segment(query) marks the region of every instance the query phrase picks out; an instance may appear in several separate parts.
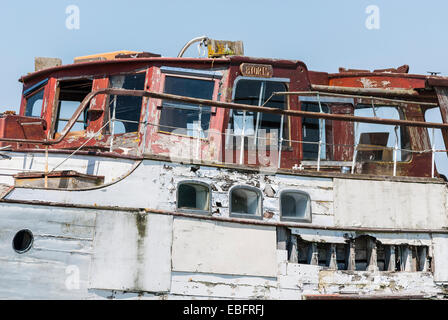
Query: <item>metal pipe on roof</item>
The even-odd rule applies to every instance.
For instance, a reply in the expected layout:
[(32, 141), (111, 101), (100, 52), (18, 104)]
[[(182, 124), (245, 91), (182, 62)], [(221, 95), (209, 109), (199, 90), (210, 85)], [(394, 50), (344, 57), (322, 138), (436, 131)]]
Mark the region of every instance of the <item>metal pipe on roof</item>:
[(392, 89), (370, 88), (365, 88), (345, 87), (337, 86), (315, 85), (311, 85), (312, 90), (319, 91), (336, 93), (351, 94), (362, 94), (360, 95), (367, 94), (365, 95), (377, 94), (387, 96), (395, 96), (414, 97), (419, 95), (418, 91), (411, 89)]
[[(182, 96), (141, 90), (131, 90), (109, 88), (102, 89), (89, 93), (81, 103), (60, 135), (57, 139), (41, 140), (13, 139), (9, 138), (0, 138), (0, 141), (50, 145), (54, 145), (60, 143), (70, 131), (80, 116), (88, 106), (93, 98), (99, 94), (131, 96), (146, 97), (157, 99), (191, 103), (222, 108), (256, 112), (260, 112), (290, 116), (322, 119), (353, 122), (370, 123), (388, 125), (396, 125), (418, 127), (442, 129), (448, 129), (448, 123), (439, 123), (404, 120), (397, 120), (354, 116), (341, 114), (331, 114), (315, 112), (310, 112), (298, 110), (284, 110), (276, 108), (225, 102), (203, 99)], [(295, 95), (306, 94), (313, 94), (313, 92), (285, 92), (276, 94)]]

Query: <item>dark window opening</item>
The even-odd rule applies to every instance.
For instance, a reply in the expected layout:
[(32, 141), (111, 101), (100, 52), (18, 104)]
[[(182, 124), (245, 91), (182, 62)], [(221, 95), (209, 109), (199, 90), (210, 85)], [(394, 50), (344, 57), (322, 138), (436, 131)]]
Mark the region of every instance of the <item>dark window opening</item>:
[[(110, 96), (109, 101), (109, 106), (108, 119), (112, 119), (111, 124), (109, 124), (107, 131), (108, 134), (112, 134), (112, 128), (114, 134), (120, 134), (124, 133), (137, 132), (139, 128), (143, 98), (134, 96)], [(114, 88), (130, 90), (144, 90), (146, 77), (146, 73), (138, 73), (138, 74), (110, 76), (110, 87)]]
[(26, 98), (27, 103), (26, 104), (25, 116), (32, 117), (41, 117), (42, 109), (43, 105), (44, 89), (43, 87), (42, 89), (30, 95)]
[[(303, 160), (317, 160), (319, 153), (319, 142), (321, 140), (320, 159), (327, 159), (327, 150), (331, 150), (330, 146), (327, 143), (327, 137), (331, 130), (331, 121), (323, 119), (311, 118), (302, 118), (302, 119)], [(306, 102), (301, 102), (301, 110), (309, 112), (321, 112), (320, 107), (318, 103)], [(323, 114), (324, 113), (331, 113), (327, 104), (321, 104)]]
[[(256, 139), (258, 144), (260, 138), (266, 138), (266, 145), (270, 145), (271, 137), (278, 139), (283, 138), (283, 145), (288, 146), (289, 133), (288, 125), (289, 117), (283, 117), (283, 133), (279, 134), (282, 127), (282, 116), (275, 114), (252, 112), (240, 110), (232, 110), (229, 128), (232, 129), (237, 140), (243, 133), (245, 137), (252, 137)], [(286, 84), (281, 82), (254, 80), (238, 80), (235, 90), (234, 101), (236, 103), (275, 108), (283, 110), (287, 110), (287, 105), (285, 96), (279, 95), (271, 95), (275, 92), (286, 92), (287, 88)], [(266, 132), (266, 137), (262, 137), (261, 133)], [(233, 146), (237, 145), (235, 140)]]
[(13, 249), (18, 253), (24, 253), (30, 250), (32, 246), (33, 240), (33, 235), (31, 231), (27, 230), (21, 230), (14, 236), (13, 241)]
[(262, 198), (261, 191), (255, 188), (251, 187), (233, 187), (230, 193), (230, 213), (233, 215), (246, 216), (261, 217), (262, 205)]
[[(394, 149), (396, 142), (398, 149), (396, 153), (397, 161), (409, 161), (411, 157), (411, 153), (405, 150), (399, 149), (410, 149), (410, 140), (407, 128), (399, 126), (364, 123), (355, 123), (355, 144), (358, 145), (356, 161), (394, 161)], [(386, 119), (400, 120), (405, 117), (397, 107), (389, 106), (375, 106), (375, 113), (371, 105), (357, 105), (354, 115), (364, 117), (375, 117)]]
[[(188, 103), (169, 101), (163, 101), (162, 106), (162, 110), (160, 118), (160, 126), (159, 131), (164, 132), (181, 134), (193, 137), (198, 137), (203, 138), (207, 137), (211, 116), (211, 107)], [(212, 100), (215, 86), (215, 82), (211, 80), (194, 79), (181, 77), (170, 76), (166, 76), (165, 79), (164, 93), (202, 99)]]
[[(57, 114), (54, 132), (61, 132), (65, 127), (81, 103), (92, 90), (93, 80), (83, 79), (81, 80), (71, 80), (59, 82), (59, 93), (57, 105)], [(80, 116), (70, 131), (81, 131), (87, 129), (87, 107), (84, 113), (80, 115)]]
[(206, 185), (201, 184), (197, 183), (181, 183), (178, 188), (178, 194), (177, 205), (178, 209), (189, 210), (206, 211), (210, 211), (210, 188)]
[(311, 222), (311, 201), (310, 197), (307, 193), (299, 191), (291, 191), (282, 191), (280, 195), (280, 212), (282, 220), (303, 221)]
[[(430, 145), (433, 146), (437, 150), (448, 150), (448, 145), (446, 146), (443, 138), (442, 129), (436, 129), (428, 128), (427, 130), (429, 137), (430, 141)], [(434, 155), (435, 162), (435, 166), (437, 171), (441, 177), (448, 177), (448, 156), (446, 152), (436, 152)], [(424, 115), (426, 123), (427, 122), (443, 123), (439, 107), (426, 110)]]

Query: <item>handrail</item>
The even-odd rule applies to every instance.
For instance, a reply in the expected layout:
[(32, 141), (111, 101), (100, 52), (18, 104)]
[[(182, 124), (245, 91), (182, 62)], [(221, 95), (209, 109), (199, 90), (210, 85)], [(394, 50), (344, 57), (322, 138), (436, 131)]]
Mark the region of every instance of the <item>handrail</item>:
[[(110, 88), (105, 88), (89, 93), (81, 103), (57, 139), (34, 140), (5, 138), (0, 137), (0, 141), (50, 145), (60, 144), (70, 131), (80, 116), (87, 107), (92, 99), (100, 94), (130, 96), (144, 97), (203, 105), (229, 109), (277, 114), (281, 115), (342, 121), (380, 124), (430, 128), (441, 129), (448, 129), (448, 123), (440, 123), (426, 122), (407, 120), (398, 120), (355, 116), (340, 114), (331, 114), (316, 112), (312, 112), (297, 110), (284, 110), (276, 108), (217, 101), (182, 96), (163, 93), (152, 92), (141, 90), (130, 90)], [(308, 94), (319, 94), (319, 92), (313, 92), (307, 91)], [(297, 96), (306, 92), (294, 92)]]
[(396, 89), (368, 88), (361, 88), (349, 87), (337, 86), (315, 85), (311, 85), (312, 90), (319, 91), (327, 92), (332, 93), (330, 92), (345, 94), (379, 94), (387, 96), (403, 96), (414, 97), (420, 95), (417, 91), (413, 89)]

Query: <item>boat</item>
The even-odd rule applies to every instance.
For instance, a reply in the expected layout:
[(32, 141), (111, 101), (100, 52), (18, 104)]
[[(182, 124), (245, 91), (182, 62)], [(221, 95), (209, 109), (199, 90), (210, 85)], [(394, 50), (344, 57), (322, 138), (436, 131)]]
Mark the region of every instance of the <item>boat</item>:
[[(79, 57), (66, 66), (59, 59), (36, 58), (36, 70), (20, 78), (23, 88), (19, 112), (4, 112), (0, 119), (0, 299), (140, 299), (173, 300), (229, 299), (258, 300), (363, 299), (447, 299), (448, 251), (447, 179), (434, 159), (448, 150), (436, 148), (434, 134), (441, 134), (445, 145), (448, 141), (448, 77), (410, 74), (409, 66), (372, 70), (341, 69), (336, 73), (310, 70), (303, 61), (245, 56), (243, 41), (214, 40), (204, 36), (189, 41), (175, 58), (148, 52), (122, 51)], [(196, 58), (184, 57), (186, 50), (197, 44), (202, 56)], [(429, 111), (439, 109), (442, 122), (425, 121)]]

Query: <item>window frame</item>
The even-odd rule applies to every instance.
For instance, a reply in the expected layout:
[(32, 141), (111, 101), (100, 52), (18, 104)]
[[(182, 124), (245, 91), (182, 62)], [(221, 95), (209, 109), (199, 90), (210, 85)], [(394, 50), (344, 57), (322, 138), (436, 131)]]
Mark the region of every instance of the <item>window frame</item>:
[[(301, 222), (312, 223), (312, 200), (310, 194), (304, 191), (295, 189), (284, 189), (279, 192), (279, 211), (280, 221), (291, 222)], [(304, 195), (308, 198), (308, 203), (307, 205), (308, 209), (306, 213), (304, 218), (287, 217), (283, 216), (282, 196), (287, 193), (296, 193)]]
[[(232, 91), (232, 103), (236, 103), (235, 102), (236, 89), (239, 82), (243, 80), (255, 81), (272, 82), (279, 82), (285, 85), (288, 91), (291, 81), (289, 78), (284, 78), (276, 77), (270, 78), (254, 77), (242, 76), (238, 76), (234, 81)], [(290, 151), (290, 148), (292, 148), (291, 135), (291, 116), (286, 116), (287, 121), (284, 121), (284, 125), (287, 125), (288, 138), (283, 137), (284, 141), (284, 144), (286, 140), (288, 145), (282, 145), (282, 151)], [(233, 109), (231, 109), (229, 113), (229, 122), (227, 127), (230, 131), (231, 126), (231, 122), (233, 118)], [(286, 108), (283, 110), (290, 110), (290, 100), (285, 95)], [(228, 139), (231, 137), (227, 135), (225, 145), (227, 146), (229, 143)], [(235, 150), (239, 150), (237, 145), (234, 145), (233, 148)], [(262, 113), (260, 112), (254, 112), (257, 113)], [(261, 126), (261, 123), (258, 125)], [(255, 130), (255, 124), (254, 127)]]
[[(407, 138), (409, 144), (410, 144), (408, 148), (412, 150), (412, 139), (410, 131), (408, 126), (399, 126), (399, 134), (401, 145), (399, 145), (399, 149), (406, 148), (403, 145), (403, 136)], [(393, 104), (376, 104), (374, 109), (378, 110), (380, 108), (395, 108), (399, 116), (399, 120), (407, 120), (406, 115), (401, 105)], [(397, 163), (401, 163), (403, 164), (413, 162), (414, 152), (408, 152), (406, 156), (406, 160), (403, 160), (403, 151), (401, 151), (401, 160), (397, 160)], [(363, 109), (372, 109), (371, 105), (367, 103), (361, 103), (359, 102), (354, 105), (354, 115), (356, 114), (356, 110)], [(392, 160), (356, 160), (356, 162), (375, 163), (377, 164), (382, 163), (387, 163), (389, 164), (394, 162), (393, 157)], [(357, 146), (357, 137), (356, 122), (354, 125), (354, 145)], [(384, 126), (394, 126), (392, 125), (384, 125), (378, 124), (379, 127)], [(369, 107), (361, 108), (357, 106), (367, 106)], [(358, 150), (356, 153), (356, 159), (358, 156)], [(392, 149), (395, 147), (389, 147), (385, 146)], [(396, 119), (390, 119), (393, 120), (398, 120)]]
[[(127, 71), (126, 72), (107, 74), (107, 88), (113, 89), (111, 79), (112, 77), (119, 76), (125, 76), (123, 77), (134, 75), (143, 74), (145, 79), (143, 89), (141, 90), (145, 91), (147, 90), (148, 72), (149, 69), (145, 68), (146, 69), (142, 69)], [(107, 95), (105, 108), (104, 112), (104, 116), (103, 125), (107, 125), (105, 124), (112, 119), (112, 115), (110, 112), (111, 108), (111, 104), (113, 100), (114, 95)], [(139, 133), (141, 129), (141, 125), (145, 125), (142, 122), (142, 118), (143, 112), (150, 112), (147, 110), (145, 110), (146, 103), (144, 97), (142, 97), (142, 102), (140, 108), (140, 114), (138, 122), (138, 126), (137, 131), (131, 132), (134, 133)], [(103, 130), (104, 135), (110, 136), (112, 135), (111, 124), (113, 123), (109, 123)], [(118, 133), (114, 132), (113, 135), (118, 136), (131, 133)], [(120, 121), (120, 119), (115, 119), (116, 121)]]
[[(176, 212), (192, 213), (206, 215), (211, 215), (212, 213), (212, 190), (210, 184), (209, 184), (205, 182), (194, 180), (185, 180), (178, 182), (176, 190)], [(194, 209), (183, 208), (179, 208), (179, 190), (180, 186), (185, 184), (192, 185), (198, 185), (206, 187), (208, 190), (208, 210)]]
[[(229, 208), (228, 206), (229, 212), (229, 216), (231, 217), (247, 219), (252, 219), (263, 220), (263, 203), (264, 199), (263, 196), (263, 192), (258, 188), (253, 186), (245, 185), (235, 185), (229, 189)], [(239, 189), (243, 189), (251, 191), (254, 191), (259, 197), (259, 202), (257, 206), (257, 208), (259, 212), (255, 215), (232, 212), (232, 195), (234, 191)]]
[[(165, 83), (167, 76), (172, 77), (191, 79), (195, 80), (212, 81), (214, 84), (212, 96), (212, 101), (218, 101), (220, 86), (223, 76), (222, 71), (203, 70), (199, 69), (180, 68), (163, 66), (159, 68), (161, 73), (160, 79), (161, 83), (160, 90), (161, 93), (165, 93)], [(184, 137), (194, 139), (198, 139), (198, 137), (191, 136), (160, 130), (161, 126), (160, 123), (164, 107), (163, 104), (163, 99), (161, 99), (161, 103), (159, 107), (157, 133), (162, 134)], [(217, 108), (216, 106), (211, 106), (210, 117), (209, 129), (210, 129), (212, 118), (216, 114)], [(203, 140), (208, 140), (207, 136), (206, 138), (199, 137), (199, 139)], [(180, 108), (173, 108), (176, 109), (182, 109)]]
[[(53, 102), (52, 114), (51, 135), (54, 137), (62, 132), (63, 128), (58, 128), (60, 120), (64, 122), (69, 122), (70, 119), (60, 118), (61, 107), (60, 92), (60, 84), (64, 82), (83, 80), (88, 81), (92, 81), (92, 88), (90, 92), (94, 91), (93, 90), (94, 77), (90, 76), (83, 77), (76, 77), (64, 78), (56, 79), (56, 83), (55, 88), (56, 88), (54, 97)], [(83, 115), (84, 121), (77, 120), (74, 125), (78, 123), (82, 123), (85, 129), (78, 131), (80, 132), (85, 131), (86, 133), (89, 124), (88, 117), (88, 108), (86, 108)], [(69, 131), (72, 132), (78, 132), (76, 131)], [(79, 104), (83, 103), (81, 101)]]
[(29, 117), (35, 117), (42, 118), (42, 117), (44, 110), (44, 104), (46, 87), (50, 79), (46, 79), (38, 83), (23, 91), (23, 97), (25, 101), (24, 111), (24, 116), (26, 116), (28, 103), (29, 98), (41, 92), (43, 92), (42, 104), (41, 111), (39, 116), (32, 116), (32, 115)]

